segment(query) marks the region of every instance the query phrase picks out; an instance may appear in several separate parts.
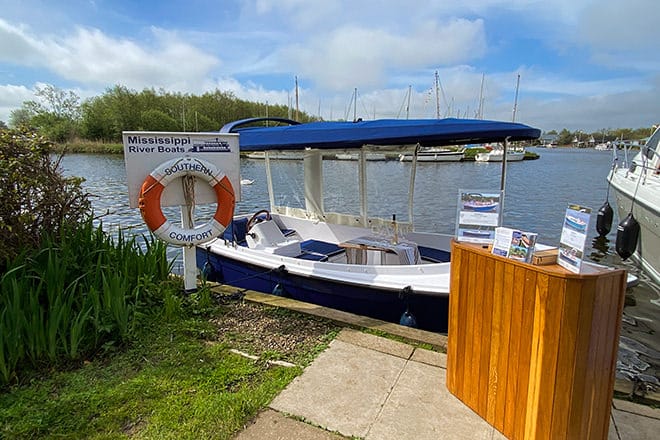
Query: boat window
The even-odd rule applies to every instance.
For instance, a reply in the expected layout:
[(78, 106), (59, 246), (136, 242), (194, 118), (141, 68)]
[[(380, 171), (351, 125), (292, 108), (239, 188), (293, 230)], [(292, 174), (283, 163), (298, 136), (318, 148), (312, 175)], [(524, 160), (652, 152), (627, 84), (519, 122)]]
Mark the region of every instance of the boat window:
[(324, 192), (323, 199), (324, 211), (359, 216), (360, 212), (359, 177), (357, 156), (343, 156), (327, 155), (323, 161), (323, 182)]
[(394, 156), (394, 160), (378, 161), (367, 161), (367, 184), (368, 210), (369, 216), (387, 220), (391, 220), (394, 214), (398, 222), (410, 222), (413, 220), (409, 218), (408, 206), (410, 183), (410, 176), (412, 168), (410, 164), (396, 160), (398, 156)]
[(273, 184), (274, 202), (276, 206), (285, 206), (295, 208), (305, 208), (304, 192), (304, 170), (302, 158), (302, 153), (299, 157), (291, 158), (273, 158), (270, 159), (271, 166), (270, 166)]

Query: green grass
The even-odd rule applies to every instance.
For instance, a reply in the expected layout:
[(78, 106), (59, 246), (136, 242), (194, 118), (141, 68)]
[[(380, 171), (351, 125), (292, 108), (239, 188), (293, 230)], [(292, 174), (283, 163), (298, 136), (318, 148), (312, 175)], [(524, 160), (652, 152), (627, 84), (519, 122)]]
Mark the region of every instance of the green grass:
[(119, 143), (109, 143), (98, 141), (77, 140), (62, 144), (58, 144), (57, 149), (59, 151), (64, 151), (67, 153), (83, 153), (106, 154), (123, 154), (124, 150), (123, 144)]
[[(232, 336), (221, 334), (211, 320), (203, 316), (195, 316), (171, 322), (153, 319), (143, 322), (137, 341), (124, 351), (82, 364), (78, 369), (34, 375), (28, 384), (14, 387), (0, 395), (0, 437), (8, 439), (27, 438), (80, 438), (103, 439), (119, 438), (198, 439), (206, 438), (227, 439), (238, 431), (277, 395), (336, 334), (332, 327), (312, 344), (302, 344), (286, 357), (301, 366), (293, 368), (270, 366), (263, 360), (254, 361), (228, 352), (235, 344)], [(288, 317), (303, 327), (311, 317)], [(213, 315), (221, 315), (227, 311), (216, 305)], [(276, 313), (263, 306), (265, 315)], [(259, 348), (251, 352), (259, 354)]]

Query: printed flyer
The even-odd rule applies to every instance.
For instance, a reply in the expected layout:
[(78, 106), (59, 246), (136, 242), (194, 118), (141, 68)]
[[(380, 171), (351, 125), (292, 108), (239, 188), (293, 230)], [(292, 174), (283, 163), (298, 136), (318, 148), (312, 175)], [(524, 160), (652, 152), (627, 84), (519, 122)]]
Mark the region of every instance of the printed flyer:
[(495, 231), (495, 236), (492, 248), (493, 254), (502, 256), (527, 263), (531, 262), (538, 234), (504, 227), (498, 227)]
[(456, 227), (456, 239), (460, 241), (478, 243), (492, 243), (495, 236), (495, 229), (501, 224), (502, 212), (501, 206), (502, 198), (502, 193), (490, 191), (459, 190)]
[(573, 204), (568, 206), (564, 219), (559, 248), (557, 263), (568, 270), (576, 273), (580, 273), (583, 258), (591, 212), (591, 208)]

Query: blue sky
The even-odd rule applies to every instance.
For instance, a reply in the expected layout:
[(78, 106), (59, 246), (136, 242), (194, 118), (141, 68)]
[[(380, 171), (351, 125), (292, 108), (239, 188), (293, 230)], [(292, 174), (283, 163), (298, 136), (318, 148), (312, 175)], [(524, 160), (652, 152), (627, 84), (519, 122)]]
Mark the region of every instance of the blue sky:
[[(295, 76), (298, 80), (300, 109), (327, 119), (352, 118), (351, 97), (357, 88), (357, 114), (364, 118), (427, 118), (436, 116), (435, 71), (441, 83), (441, 116), (475, 117), (481, 96), (484, 119), (512, 120), (517, 78), (521, 75), (516, 120), (543, 129), (597, 131), (602, 129), (647, 127), (660, 122), (660, 58), (656, 44), (660, 36), (660, 11), (655, 0), (375, 0), (230, 0), (144, 1), (78, 0), (0, 0), (0, 119), (7, 122), (11, 111), (34, 97), (35, 88), (48, 83), (75, 92), (83, 98), (94, 96), (119, 83), (137, 91), (147, 88), (194, 94), (220, 89), (252, 101), (294, 105)], [(412, 92), (409, 112), (405, 110), (409, 88)]]

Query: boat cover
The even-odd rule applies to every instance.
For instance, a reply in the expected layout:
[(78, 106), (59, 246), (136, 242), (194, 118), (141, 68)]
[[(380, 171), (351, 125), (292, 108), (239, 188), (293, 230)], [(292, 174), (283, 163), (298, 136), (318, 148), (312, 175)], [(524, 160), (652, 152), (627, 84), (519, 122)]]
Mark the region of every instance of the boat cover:
[[(284, 126), (258, 127), (242, 127), (251, 120), (243, 120), (225, 125), (221, 132), (240, 133), (240, 151), (290, 150), (315, 149), (343, 149), (360, 148), (365, 145), (386, 146), (392, 147), (408, 145), (435, 146), (495, 142), (528, 140), (540, 138), (541, 130), (520, 123), (470, 119), (444, 118), (446, 119), (418, 119), (408, 120), (386, 119), (350, 122), (316, 122)], [(257, 117), (255, 121), (264, 119)]]

